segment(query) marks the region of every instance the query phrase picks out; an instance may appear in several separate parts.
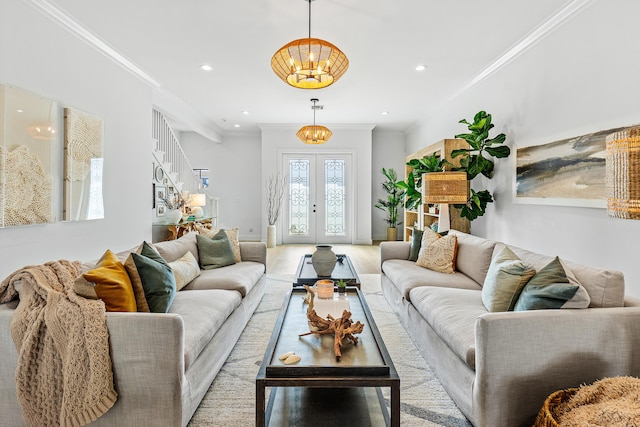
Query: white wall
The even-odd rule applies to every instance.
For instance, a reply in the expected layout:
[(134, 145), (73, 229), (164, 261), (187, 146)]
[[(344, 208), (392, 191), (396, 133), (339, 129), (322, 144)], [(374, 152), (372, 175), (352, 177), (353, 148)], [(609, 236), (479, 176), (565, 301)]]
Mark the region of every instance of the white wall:
[[(372, 155), (372, 125), (336, 125), (326, 124), (333, 132), (332, 138), (326, 143), (318, 146), (304, 145), (295, 135), (301, 125), (262, 125), (262, 180), (264, 181), (271, 175), (278, 171), (281, 154), (284, 150), (311, 153), (334, 152), (354, 152), (354, 159), (355, 185), (354, 192), (356, 199), (354, 216), (355, 220), (353, 239), (354, 244), (372, 244), (371, 225), (372, 195), (371, 191), (372, 179), (371, 173)], [(263, 240), (266, 240), (266, 202), (264, 186), (262, 186), (262, 207), (261, 212), (265, 213), (262, 217)], [(277, 225), (277, 243), (282, 242), (282, 216)]]
[(605, 209), (516, 204), (512, 192), (515, 169), (515, 148), (540, 144), (591, 132), (640, 123), (640, 79), (638, 75), (640, 56), (634, 54), (638, 43), (637, 18), (640, 14), (640, 2), (620, 0), (595, 2), (506, 66), (479, 84), (429, 115), (427, 120), (408, 134), (409, 151), (466, 130), (464, 126), (457, 123), (460, 118), (471, 119), (476, 112), (483, 109), (493, 114), (496, 132), (506, 132), (512, 151), (511, 158), (498, 161), (494, 178), (487, 186), (494, 194), (496, 202), (489, 207), (486, 216), (472, 223), (472, 233), (551, 255), (557, 255), (581, 263), (621, 270), (625, 275), (628, 295), (640, 296), (640, 265), (637, 261), (636, 243), (640, 237), (640, 221), (615, 219), (607, 216)]
[(193, 168), (209, 169), (209, 180), (210, 186), (207, 192), (211, 196), (220, 198), (218, 225), (222, 228), (230, 228), (239, 227), (240, 240), (261, 240), (263, 228), (261, 224), (262, 206), (260, 196), (263, 189), (261, 171), (261, 142), (259, 133), (224, 135), (221, 143), (216, 143), (193, 132), (182, 132), (179, 137), (183, 149)]
[[(405, 153), (405, 138), (402, 132), (381, 131), (374, 128), (372, 147), (373, 147), (371, 168), (372, 180), (372, 235), (374, 240), (386, 240), (386, 233), (387, 225), (384, 219), (386, 216), (385, 212), (374, 207), (377, 200), (381, 198), (386, 200), (387, 196), (386, 191), (385, 193), (380, 184), (386, 180), (381, 171), (383, 167), (387, 169), (392, 168), (395, 170), (400, 180), (404, 180), (405, 158), (409, 153)], [(398, 239), (403, 240), (403, 231), (404, 223), (398, 226)], [(403, 215), (403, 209), (399, 214), (400, 221), (402, 221)]]
[[(58, 196), (55, 201), (57, 222), (52, 224), (2, 228), (0, 232), (0, 277), (4, 278), (13, 271), (25, 265), (60, 259), (78, 259), (84, 261), (97, 258), (108, 248), (121, 251), (151, 237), (151, 218), (147, 213), (151, 206), (151, 88), (69, 33), (61, 28), (20, 0), (3, 0), (0, 16), (0, 82), (22, 88), (59, 102), (61, 106), (69, 106), (103, 118), (105, 131), (104, 191), (105, 219), (72, 223), (59, 222), (62, 215), (62, 201)], [(53, 180), (57, 194), (62, 194), (62, 166)], [(58, 159), (62, 159), (62, 141), (57, 141)]]

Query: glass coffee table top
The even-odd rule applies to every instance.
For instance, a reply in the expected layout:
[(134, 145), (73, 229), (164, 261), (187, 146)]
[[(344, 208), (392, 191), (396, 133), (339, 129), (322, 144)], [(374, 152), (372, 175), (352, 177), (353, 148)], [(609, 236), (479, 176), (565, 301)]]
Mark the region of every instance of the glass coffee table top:
[(324, 279), (328, 279), (336, 281), (340, 280), (344, 280), (348, 286), (355, 286), (360, 289), (360, 280), (350, 259), (346, 254), (336, 254), (338, 260), (330, 277), (323, 276), (321, 277), (316, 274), (311, 261), (312, 254), (306, 254), (301, 259), (296, 272), (295, 281), (292, 286), (296, 287), (306, 285), (313, 285), (317, 280)]

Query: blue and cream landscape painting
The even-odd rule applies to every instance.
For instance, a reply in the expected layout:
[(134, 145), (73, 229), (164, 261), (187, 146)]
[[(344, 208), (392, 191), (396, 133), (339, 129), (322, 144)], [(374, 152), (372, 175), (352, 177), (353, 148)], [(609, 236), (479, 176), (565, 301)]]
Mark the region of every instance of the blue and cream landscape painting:
[(516, 200), (527, 198), (529, 203), (537, 203), (579, 206), (606, 207), (605, 159), (606, 145), (606, 137), (610, 134), (626, 128), (618, 128), (566, 139), (540, 145), (517, 149), (516, 162)]

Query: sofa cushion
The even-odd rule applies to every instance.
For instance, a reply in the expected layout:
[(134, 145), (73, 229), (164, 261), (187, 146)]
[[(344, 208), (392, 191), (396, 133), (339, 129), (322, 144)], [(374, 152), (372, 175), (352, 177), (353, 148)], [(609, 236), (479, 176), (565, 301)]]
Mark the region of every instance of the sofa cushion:
[(395, 259), (391, 259), (384, 262), (381, 269), (388, 278), (398, 289), (405, 299), (410, 300), (410, 291), (414, 288), (424, 286), (436, 286), (480, 290), (480, 285), (470, 278), (462, 273), (458, 272), (451, 274), (444, 274), (418, 266), (413, 261)]
[(454, 234), (457, 238), (456, 270), (461, 272), (470, 277), (479, 284), (483, 284), (492, 259), (496, 242), (494, 241), (475, 236), (455, 230), (450, 230), (449, 234)]
[(455, 263), (457, 244), (457, 240), (456, 236), (452, 234), (443, 237), (431, 229), (427, 228), (423, 231), (423, 236), (416, 264), (423, 267), (442, 273), (452, 274), (455, 270)]
[(506, 245), (494, 258), (491, 263), (482, 288), (482, 301), (488, 311), (496, 312), (512, 311), (526, 283), (533, 277), (536, 272), (532, 267), (518, 258)]
[(412, 237), (409, 258), (410, 261), (417, 261), (419, 252), (421, 248), (421, 243), (423, 236), (423, 231), (418, 229), (414, 227), (412, 233)]
[(149, 311), (157, 313), (166, 313), (172, 304), (176, 293), (176, 287), (175, 278), (171, 269), (168, 264), (159, 254), (155, 249), (145, 242), (141, 250), (140, 254), (133, 252), (130, 255), (131, 261), (127, 260), (126, 264), (129, 268), (128, 273), (142, 284)]
[(468, 365), (471, 369), (475, 369), (475, 325), (476, 319), (487, 311), (482, 302), (480, 290), (428, 287), (421, 287), (412, 289), (410, 293), (412, 304), (434, 330), (448, 345), (458, 357)]
[(184, 345), (184, 355), (185, 371), (187, 371), (228, 317), (241, 304), (241, 297), (239, 293), (234, 291), (214, 290), (201, 291), (182, 291), (177, 293), (169, 312), (181, 315), (184, 325), (185, 340)]
[(176, 283), (176, 291), (180, 290), (196, 277), (200, 275), (201, 271), (198, 262), (190, 251), (187, 251), (182, 257), (175, 261), (168, 263), (173, 272)]
[(136, 301), (132, 285), (130, 279), (124, 266), (112, 251), (107, 250), (102, 257), (94, 267), (83, 275), (84, 279), (95, 284), (94, 289), (98, 298), (104, 301), (106, 310), (112, 312), (137, 312)]
[(186, 234), (175, 240), (154, 243), (154, 247), (167, 262), (172, 262), (182, 257), (186, 251), (190, 251), (198, 261), (198, 251), (196, 241), (196, 237), (197, 233), (192, 232)]
[(230, 241), (234, 257), (236, 263), (242, 261), (240, 248), (239, 245), (239, 228), (227, 229), (209, 229), (200, 225), (197, 229), (199, 234), (206, 237), (212, 238), (216, 235), (221, 231), (222, 231), (226, 234)]
[(234, 257), (230, 242), (224, 231), (221, 231), (212, 238), (206, 237), (197, 234), (196, 238), (198, 250), (200, 267), (204, 270), (214, 269), (224, 267), (235, 263)]
[[(572, 272), (580, 283), (589, 292), (590, 302), (589, 307), (620, 307), (624, 306), (624, 298), (625, 286), (623, 273), (615, 270), (606, 269), (578, 264), (570, 261), (563, 260), (564, 265)], [(541, 255), (521, 248), (510, 246), (513, 252), (517, 255), (524, 261), (531, 265), (537, 270), (541, 269), (554, 259), (552, 256)], [(495, 252), (504, 245), (500, 243), (496, 245)]]
[(222, 268), (202, 271), (200, 275), (190, 282), (183, 290), (210, 289), (218, 289), (237, 290), (244, 298), (258, 282), (265, 271), (264, 264), (248, 261), (244, 261)]
[(553, 261), (536, 273), (525, 286), (513, 310), (518, 311), (545, 309), (576, 308), (588, 308), (590, 300), (587, 291), (577, 282), (572, 283), (567, 274), (559, 258), (557, 256)]

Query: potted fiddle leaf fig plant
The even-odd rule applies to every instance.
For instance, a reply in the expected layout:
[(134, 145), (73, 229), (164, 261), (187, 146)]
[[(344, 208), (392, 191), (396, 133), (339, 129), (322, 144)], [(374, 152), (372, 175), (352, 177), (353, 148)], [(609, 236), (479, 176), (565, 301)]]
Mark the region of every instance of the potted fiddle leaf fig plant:
[(424, 173), (435, 172), (442, 172), (445, 164), (447, 164), (446, 160), (440, 158), (434, 154), (418, 159), (413, 159), (405, 164), (413, 169), (407, 175), (407, 180), (397, 182), (397, 186), (406, 192), (405, 209), (414, 210), (422, 203), (422, 195), (421, 191), (422, 177)]
[(388, 225), (387, 230), (387, 240), (397, 240), (397, 226), (402, 223), (399, 220), (399, 208), (402, 206), (406, 192), (397, 185), (397, 172), (392, 168), (386, 169), (382, 167), (382, 174), (386, 177), (386, 181), (382, 182), (382, 187), (387, 195), (387, 199), (379, 198), (375, 206), (375, 207), (382, 210), (386, 213), (385, 221)]
[[(474, 116), (473, 123), (469, 123), (465, 118), (458, 122), (466, 124), (469, 132), (455, 135), (455, 138), (462, 138), (469, 144), (470, 148), (453, 150), (451, 154), (453, 158), (463, 156), (460, 160), (460, 166), (451, 170), (464, 171), (468, 174), (466, 179), (471, 180), (480, 174), (490, 179), (494, 176), (494, 161), (489, 157), (504, 158), (510, 156), (510, 147), (502, 145), (506, 139), (505, 133), (501, 133), (493, 138), (489, 138), (489, 131), (495, 126), (492, 122), (492, 116), (484, 111), (480, 111)], [(469, 200), (466, 204), (453, 205), (461, 210), (461, 216), (467, 218), (471, 221), (485, 214), (487, 204), (493, 202), (492, 194), (488, 190), (476, 191), (472, 189)]]

